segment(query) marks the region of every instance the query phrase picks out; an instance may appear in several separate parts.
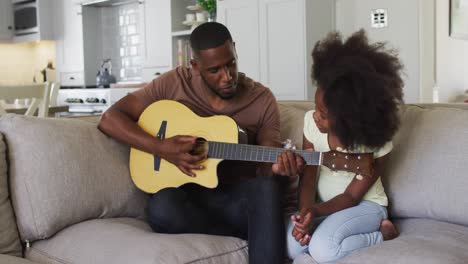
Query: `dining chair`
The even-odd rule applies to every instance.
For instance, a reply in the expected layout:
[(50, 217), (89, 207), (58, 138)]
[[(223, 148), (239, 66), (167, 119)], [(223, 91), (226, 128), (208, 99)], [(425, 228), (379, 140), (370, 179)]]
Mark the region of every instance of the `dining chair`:
[(57, 99), (60, 87), (60, 83), (58, 82), (51, 82), (50, 85), (50, 95), (49, 106), (57, 106)]
[[(41, 83), (43, 84), (21, 85), (7, 85), (9, 86), (1, 85), (0, 88), (0, 99), (4, 100), (27, 99), (32, 99), (24, 115), (33, 116), (38, 109), (38, 117), (46, 117), (48, 116), (50, 89), (51, 85), (48, 83)], [(0, 115), (7, 113), (4, 108), (0, 104)]]

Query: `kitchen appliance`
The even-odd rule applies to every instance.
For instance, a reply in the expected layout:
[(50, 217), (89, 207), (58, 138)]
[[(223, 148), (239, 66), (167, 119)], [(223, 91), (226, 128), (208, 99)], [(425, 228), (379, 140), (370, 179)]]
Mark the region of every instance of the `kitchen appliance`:
[(112, 66), (111, 59), (104, 59), (102, 63), (100, 69), (97, 74), (96, 79), (96, 86), (99, 88), (109, 88), (111, 83), (116, 83), (116, 78), (112, 74)]
[(20, 2), (16, 1), (13, 6), (14, 11), (14, 15), (15, 35), (18, 36), (33, 34), (39, 32), (37, 13), (37, 1), (24, 1)]
[(129, 93), (136, 91), (141, 88), (98, 88), (94, 89), (60, 89), (57, 98), (57, 105), (69, 105), (69, 113), (72, 113), (76, 115), (100, 115), (105, 111), (113, 104)]

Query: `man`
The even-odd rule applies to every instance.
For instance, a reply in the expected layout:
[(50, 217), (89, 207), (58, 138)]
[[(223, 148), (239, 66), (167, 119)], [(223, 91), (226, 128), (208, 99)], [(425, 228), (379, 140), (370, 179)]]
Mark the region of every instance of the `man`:
[[(199, 116), (226, 115), (231, 117), (247, 132), (248, 143), (266, 146), (280, 147), (279, 134), (279, 113), (275, 99), (269, 89), (239, 73), (237, 69), (237, 57), (233, 41), (227, 28), (219, 23), (212, 22), (203, 24), (196, 28), (190, 36), (190, 41), (193, 52), (192, 69), (180, 67), (164, 74), (142, 89), (123, 98), (103, 114), (99, 127), (105, 133), (136, 148), (159, 156), (175, 165), (188, 176), (196, 177), (196, 170), (202, 169), (199, 162), (206, 158), (205, 154), (195, 155), (189, 154), (195, 143), (195, 137), (187, 136), (177, 136), (161, 140), (157, 139), (140, 129), (136, 123), (143, 110), (153, 102), (164, 99), (176, 100), (187, 106)], [(287, 177), (277, 176), (295, 176), (303, 166), (303, 160), (290, 152), (283, 152), (274, 165), (243, 162), (221, 162), (218, 175), (220, 183), (218, 187), (210, 189), (193, 184), (189, 184), (176, 188), (166, 188), (153, 195), (150, 200), (148, 220), (154, 232), (167, 233), (199, 233), (232, 236), (248, 239), (250, 263), (281, 263), (284, 259), (284, 227), (280, 201), (282, 181), (287, 181)]]

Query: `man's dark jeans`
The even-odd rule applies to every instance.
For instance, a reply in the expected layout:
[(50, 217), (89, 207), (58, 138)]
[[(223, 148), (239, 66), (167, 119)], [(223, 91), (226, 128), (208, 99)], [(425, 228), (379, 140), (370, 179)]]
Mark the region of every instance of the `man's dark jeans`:
[(150, 225), (155, 232), (162, 233), (198, 233), (229, 236), (233, 236), (248, 240), (249, 248), (249, 263), (282, 263), (284, 259), (284, 252), (285, 234), (281, 204), (282, 187), (285, 182), (279, 177), (258, 177), (253, 179), (243, 180), (235, 184), (221, 185), (214, 189), (209, 189), (194, 184), (190, 184), (177, 188), (168, 188), (160, 191), (152, 196), (149, 203), (148, 218)]

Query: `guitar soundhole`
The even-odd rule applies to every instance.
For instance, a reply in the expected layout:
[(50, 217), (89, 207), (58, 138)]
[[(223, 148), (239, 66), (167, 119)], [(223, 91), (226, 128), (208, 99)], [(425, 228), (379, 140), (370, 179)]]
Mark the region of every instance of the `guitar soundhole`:
[(197, 138), (196, 141), (194, 148), (190, 151), (191, 156), (192, 155), (196, 155), (207, 154), (208, 152), (208, 143), (206, 139), (202, 138)]

